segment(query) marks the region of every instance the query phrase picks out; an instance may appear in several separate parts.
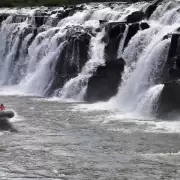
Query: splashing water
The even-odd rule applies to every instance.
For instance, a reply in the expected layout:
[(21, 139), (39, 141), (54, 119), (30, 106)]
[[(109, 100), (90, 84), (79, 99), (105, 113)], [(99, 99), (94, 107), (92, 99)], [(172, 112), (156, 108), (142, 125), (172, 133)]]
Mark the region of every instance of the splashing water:
[[(139, 104), (145, 104), (142, 102), (146, 102), (146, 96), (155, 98), (157, 93), (158, 95), (160, 92), (156, 93), (156, 90), (162, 90), (162, 88), (152, 88), (155, 84), (157, 79), (161, 76), (161, 72), (166, 59), (167, 59), (168, 51), (170, 43), (170, 39), (162, 40), (165, 35), (170, 32), (174, 31), (177, 27), (168, 26), (170, 27), (162, 27), (156, 28), (152, 30), (146, 30), (149, 34), (142, 42), (146, 44), (146, 49), (142, 50), (144, 47), (139, 49), (136, 45), (138, 41), (141, 45), (140, 39), (145, 35), (141, 32), (136, 35), (132, 39), (124, 53), (124, 57), (127, 63), (123, 77), (123, 84), (119, 87), (119, 91), (116, 97), (112, 98), (110, 101), (114, 106), (118, 106), (120, 110), (127, 112), (135, 112), (138, 108), (138, 112), (143, 112), (139, 110), (144, 106)], [(132, 45), (136, 47), (132, 50), (136, 50), (128, 55), (128, 49), (130, 48), (132, 49)], [(148, 111), (151, 112), (150, 105), (148, 105)], [(135, 62), (133, 57), (137, 58), (137, 62)]]
[(151, 114), (156, 114), (157, 110), (157, 107), (156, 106), (160, 95), (162, 90), (163, 90), (164, 85), (162, 84), (158, 84), (160, 85), (156, 85), (149, 88), (146, 92), (142, 99), (138, 104), (135, 111), (138, 114), (140, 114), (147, 117), (151, 117), (153, 115)]
[[(45, 51), (46, 51), (42, 57), (41, 61), (38, 63), (37, 64), (34, 70), (31, 73), (32, 67), (28, 69), (28, 73), (29, 72), (25, 78), (25, 79), (22, 80), (19, 85), (20, 88), (23, 88), (23, 91), (26, 92), (32, 93), (37, 95), (41, 95), (44, 94), (47, 87), (51, 80), (53, 73), (52, 71), (51, 73), (51, 64), (54, 60), (54, 63), (58, 58), (64, 46), (64, 44), (65, 42), (60, 43), (60, 45), (58, 45), (57, 41), (57, 37), (61, 37), (65, 35), (60, 32), (53, 36), (52, 36), (50, 40), (47, 39), (49, 39), (49, 35), (45, 40), (45, 43), (42, 43), (40, 49), (46, 47)], [(33, 58), (32, 56), (32, 61), (34, 61), (34, 56)], [(36, 57), (36, 62), (38, 62), (38, 60)], [(42, 44), (46, 46), (45, 47), (43, 46), (42, 45)], [(31, 62), (31, 59), (28, 61)], [(28, 65), (31, 66), (31, 63)], [(34, 62), (32, 63), (34, 66)]]
[(80, 100), (82, 100), (87, 87), (88, 80), (92, 75), (99, 65), (103, 65), (105, 63), (104, 54), (105, 43), (102, 42), (102, 37), (103, 37), (105, 32), (104, 31), (100, 33), (95, 37), (92, 37), (91, 41), (90, 50), (90, 60), (86, 63), (81, 72), (78, 76), (72, 79), (65, 84), (63, 88), (60, 92), (60, 96), (62, 99), (69, 98)]
[[(85, 94), (88, 87), (88, 82), (90, 78), (100, 65), (105, 65), (104, 53), (106, 44), (101, 40), (105, 35), (105, 31), (98, 20), (104, 20), (108, 22), (121, 21), (125, 21), (128, 15), (135, 11), (144, 11), (151, 3), (141, 3), (132, 4), (118, 3), (112, 4), (111, 7), (105, 3), (99, 3), (84, 5), (84, 9), (74, 13), (73, 15), (59, 20), (57, 17), (59, 11), (65, 11), (63, 7), (54, 9), (55, 14), (45, 7), (24, 10), (10, 9), (7, 11), (11, 14), (2, 24), (0, 30), (0, 88), (2, 89), (7, 86), (14, 92), (31, 93), (35, 95), (44, 96), (46, 91), (52, 86), (53, 77), (56, 72), (54, 67), (57, 62), (61, 62), (60, 56), (66, 43), (68, 42), (70, 32), (75, 36), (80, 33), (86, 33), (91, 35), (88, 60), (82, 69), (78, 68), (78, 74), (75, 78), (70, 79), (63, 85), (57, 87), (55, 95), (64, 99), (68, 98), (78, 100), (83, 100)], [(163, 66), (167, 57), (168, 47), (169, 49), (170, 39), (163, 40), (164, 36), (176, 30), (179, 26), (179, 9), (177, 6), (178, 2), (171, 1), (160, 4), (147, 22), (151, 27), (143, 31), (139, 30), (136, 35), (132, 37), (125, 49), (123, 49), (128, 32), (128, 24), (126, 24), (126, 28), (119, 45), (117, 58), (122, 57), (126, 63), (122, 78), (122, 82), (119, 86), (118, 94), (108, 102), (120, 110), (129, 111), (146, 112), (145, 107), (147, 98), (152, 99), (151, 105), (147, 105), (148, 112), (152, 112), (153, 103), (159, 95), (162, 88), (157, 80), (161, 78)], [(28, 17), (33, 15), (38, 11), (45, 11), (52, 15), (44, 19), (44, 24), (40, 27), (35, 27), (36, 21), (35, 17)], [(76, 52), (73, 47), (72, 52), (72, 56), (68, 61), (75, 61), (77, 52), (78, 56), (79, 51)], [(1, 9), (0, 13), (5, 13), (8, 9)], [(55, 26), (53, 23), (54, 19), (58, 21)], [(16, 17), (17, 14), (24, 15), (21, 17)]]

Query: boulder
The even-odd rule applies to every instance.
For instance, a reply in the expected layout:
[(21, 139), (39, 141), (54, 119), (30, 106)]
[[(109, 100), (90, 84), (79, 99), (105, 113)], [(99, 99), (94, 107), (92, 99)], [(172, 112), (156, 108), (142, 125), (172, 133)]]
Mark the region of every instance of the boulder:
[(137, 12), (133, 12), (130, 16), (129, 14), (126, 19), (128, 23), (135, 23), (143, 20), (145, 16), (144, 12), (140, 11), (135, 11)]
[(150, 27), (147, 22), (135, 23), (131, 24), (124, 22), (110, 22), (112, 23), (107, 23), (105, 27), (106, 34), (105, 35), (102, 39), (102, 41), (106, 43), (105, 50), (105, 57), (107, 61), (111, 60), (112, 59), (116, 59), (117, 55), (117, 53), (120, 41), (124, 34), (126, 27), (129, 26), (128, 29), (128, 30), (124, 44), (124, 46), (123, 48), (127, 47), (128, 44), (130, 40), (138, 31), (138, 30), (142, 30), (146, 29)]
[(106, 25), (105, 30), (111, 40), (111, 38), (116, 38), (119, 34), (124, 33), (126, 27), (126, 23), (120, 22), (112, 22), (110, 23), (109, 23)]
[(145, 12), (145, 16), (148, 20), (150, 17), (156, 9), (158, 6), (163, 0), (155, 0), (157, 1), (153, 1), (155, 2), (149, 6), (148, 7)]
[(105, 20), (99, 20), (99, 24), (101, 25), (107, 23), (109, 21)]
[(171, 82), (166, 82), (159, 99), (158, 105), (159, 103), (158, 113), (158, 117), (167, 119), (169, 118), (173, 118), (180, 114), (180, 109), (180, 82), (178, 81), (169, 81)]
[(44, 23), (45, 17), (43, 16), (36, 16), (34, 17), (35, 21), (35, 26), (38, 27), (42, 26)]
[(180, 40), (179, 38), (180, 34), (172, 33), (174, 34), (169, 34), (165, 37), (163, 38), (171, 38), (171, 43), (169, 49), (168, 57), (166, 63), (164, 67), (163, 74), (163, 82), (165, 85), (162, 92), (160, 96), (158, 106), (159, 104), (158, 115), (162, 118), (171, 118), (177, 116), (180, 111), (180, 64), (180, 54), (179, 50), (180, 44)]
[(171, 38), (171, 43), (169, 48), (168, 57), (163, 70), (163, 81), (168, 81), (173, 79), (177, 79), (179, 75), (179, 72), (177, 71), (180, 71), (179, 66), (180, 68), (180, 53), (179, 51), (178, 53), (180, 44), (179, 40), (180, 42), (179, 36), (180, 38), (180, 34), (179, 34), (173, 33), (175, 34), (170, 34), (166, 35), (163, 39), (167, 38)]
[(148, 20), (150, 17), (156, 9), (157, 7), (158, 6), (153, 4), (149, 6), (148, 7), (145, 12), (145, 16)]
[(130, 24), (128, 30), (124, 44), (124, 47), (122, 48), (126, 48), (129, 42), (134, 35), (140, 30), (144, 30), (150, 27), (148, 23), (144, 22), (140, 22), (142, 23), (136, 23)]
[(105, 57), (107, 61), (111, 60), (112, 59), (116, 59), (117, 55), (117, 51), (119, 46), (120, 41), (123, 36), (126, 26), (126, 24), (125, 23), (115, 22), (117, 23), (112, 22), (114, 23), (110, 23), (105, 27), (106, 33), (107, 34), (103, 37), (102, 41), (106, 43), (105, 50)]
[(108, 43), (105, 47), (105, 59), (108, 61), (112, 60), (110, 59), (115, 59), (117, 56), (119, 45), (121, 38), (122, 40), (123, 34), (118, 34), (116, 38), (110, 39), (108, 37), (109, 42)]
[(129, 25), (128, 32), (125, 40), (124, 47), (124, 48), (127, 47), (128, 44), (131, 38), (137, 33), (140, 28), (139, 23), (136, 23)]
[(168, 76), (168, 80), (175, 80), (180, 79), (180, 55), (176, 55), (178, 56), (173, 57), (169, 63), (168, 65), (169, 67)]
[(101, 101), (105, 101), (109, 99), (114, 96), (117, 92), (121, 81), (121, 75), (124, 69), (125, 62), (122, 58), (117, 60), (106, 61), (105, 65), (103, 66), (99, 66), (96, 71), (90, 79), (89, 79), (87, 91), (85, 96), (85, 100), (90, 102)]
[(0, 25), (5, 19), (6, 21), (6, 18), (10, 15), (6, 14), (0, 14)]
[(68, 41), (64, 47), (64, 48), (59, 59), (60, 64), (57, 67), (56, 72), (59, 72), (59, 74), (75, 74), (81, 71), (81, 70), (88, 58), (88, 55), (89, 45), (91, 37), (89, 34), (85, 33), (79, 33), (81, 34), (76, 34), (68, 38)]
[(140, 29), (143, 30), (150, 28), (149, 24), (147, 22), (143, 22), (141, 23), (140, 24)]
[(179, 40), (180, 34), (174, 34), (176, 33), (172, 34), (170, 48), (169, 47), (168, 59), (170, 59), (178, 54), (175, 53), (177, 53), (177, 49)]
[(53, 78), (54, 77), (52, 84), (49, 89), (46, 90), (46, 95), (50, 95), (57, 89), (62, 88), (66, 81), (67, 81), (71, 78), (72, 78), (78, 75), (78, 74), (82, 69), (82, 68), (87, 61), (88, 59), (89, 45), (91, 37), (91, 35), (87, 33), (77, 33), (77, 32), (74, 34), (72, 34), (66, 37), (67, 39), (67, 41), (65, 45), (55, 66), (51, 66), (55, 69), (52, 69), (52, 72), (54, 72)]

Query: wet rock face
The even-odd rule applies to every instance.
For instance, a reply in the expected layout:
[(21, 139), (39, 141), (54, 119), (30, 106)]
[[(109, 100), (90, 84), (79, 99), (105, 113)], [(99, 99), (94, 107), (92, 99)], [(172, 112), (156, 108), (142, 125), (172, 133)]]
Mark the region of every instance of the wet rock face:
[(107, 61), (111, 60), (112, 59), (116, 59), (117, 55), (117, 51), (119, 46), (119, 43), (121, 39), (123, 36), (124, 30), (125, 32), (126, 24), (124, 23), (120, 23), (116, 22), (118, 23), (110, 23), (105, 27), (106, 33), (105, 37), (101, 40), (104, 41), (107, 45), (105, 47), (105, 57)]
[(6, 21), (6, 18), (10, 15), (6, 14), (1, 14), (0, 17), (0, 25), (5, 19)]
[(175, 80), (180, 79), (180, 55), (178, 55), (174, 57), (171, 59), (171, 62), (169, 70), (169, 79), (171, 80)]
[(113, 59), (116, 59), (118, 51), (119, 45), (120, 42), (123, 37), (124, 33), (125, 33), (125, 29), (128, 28), (126, 37), (125, 38), (124, 45), (123, 49), (126, 48), (129, 42), (134, 35), (140, 30), (144, 30), (150, 27), (146, 22), (129, 24), (130, 23), (122, 22), (117, 22), (109, 23), (109, 25), (106, 21), (107, 25), (105, 27), (106, 34), (103, 38), (102, 41), (106, 43), (105, 50), (105, 58), (108, 62), (109, 61)]
[(106, 23), (105, 29), (106, 33), (107, 34), (103, 37), (102, 41), (106, 43), (105, 50), (105, 57), (106, 61), (105, 66), (98, 66), (97, 70), (89, 80), (88, 85), (87, 93), (85, 97), (86, 102), (87, 101), (100, 101), (107, 100), (116, 94), (120, 83), (121, 81), (121, 76), (124, 69), (125, 62), (122, 58), (118, 59), (115, 58), (117, 58), (117, 54), (120, 41), (123, 36), (125, 32), (126, 27), (128, 27), (127, 34), (124, 44), (124, 48), (127, 46), (130, 40), (138, 31), (139, 30), (143, 30), (149, 28), (149, 25), (146, 23), (135, 23), (131, 24), (119, 22), (108, 23), (106, 22), (100, 22), (102, 23)]
[(36, 16), (34, 17), (35, 19), (35, 26), (38, 27), (42, 26), (44, 23), (44, 21), (45, 17), (43, 16)]
[(145, 16), (148, 20), (149, 19), (158, 6), (163, 0), (157, 0), (155, 1), (154, 2), (154, 3), (148, 6), (148, 7), (145, 12)]
[(150, 17), (156, 9), (157, 7), (158, 6), (153, 4), (149, 6), (148, 7), (146, 10), (145, 15), (147, 19), (150, 18)]
[(47, 90), (46, 95), (48, 96), (52, 94), (55, 89), (63, 87), (63, 86), (67, 80), (68, 81), (71, 77), (72, 78), (78, 75), (78, 74), (82, 69), (84, 65), (88, 60), (89, 45), (91, 37), (91, 35), (87, 33), (77, 33), (77, 32), (74, 34), (72, 34), (67, 37), (67, 40), (65, 44), (58, 60), (55, 66), (55, 70), (51, 70), (54, 72), (54, 77), (51, 88)]
[(89, 80), (88, 85), (87, 92), (85, 96), (85, 100), (88, 101), (92, 102), (97, 101), (102, 101), (107, 100), (112, 97), (117, 93), (118, 89), (121, 79), (121, 75), (124, 69), (125, 62), (122, 58), (120, 59), (110, 61), (106, 61), (106, 62), (105, 66), (99, 66), (97, 70)]
[(140, 23), (140, 29), (143, 30), (150, 28), (149, 24), (145, 22), (141, 22), (143, 23)]
[[(49, 14), (45, 11), (37, 10), (34, 15), (34, 18), (36, 27), (39, 27), (43, 25), (47, 22), (48, 19), (51, 19), (52, 20), (52, 24), (55, 26), (63, 19), (68, 17), (71, 16), (78, 11), (80, 11), (84, 9), (83, 5), (81, 6), (66, 6), (65, 5), (64, 10), (60, 10), (52, 11), (51, 14)], [(52, 14), (56, 14), (56, 17), (52, 18), (50, 18), (50, 15), (54, 15)]]
[(144, 30), (149, 28), (150, 26), (145, 22), (141, 22), (143, 23), (136, 23), (130, 24), (128, 30), (124, 45), (124, 48), (126, 48), (129, 42), (134, 35), (140, 30)]
[(164, 118), (166, 119), (176, 117), (178, 115), (180, 115), (180, 82), (178, 81), (170, 81), (166, 83), (165, 83), (163, 90), (159, 99), (159, 104), (158, 115), (160, 118)]
[(128, 16), (126, 20), (127, 20), (127, 23), (135, 23), (140, 21), (143, 20), (145, 16), (144, 12), (139, 11), (135, 11), (137, 12), (134, 12), (130, 15)]
[(180, 34), (173, 33), (175, 34), (171, 34), (165, 37), (166, 38), (170, 37), (171, 38), (171, 42), (168, 55), (168, 59), (167, 60), (164, 68), (164, 72), (163, 76), (164, 76), (163, 82), (165, 85), (159, 99), (159, 108), (158, 115), (163, 118), (170, 118), (179, 114), (176, 113), (180, 112), (180, 53), (179, 49), (180, 45)]
[(125, 40), (124, 47), (124, 48), (127, 47), (128, 44), (131, 38), (137, 33), (140, 28), (139, 23), (136, 23), (129, 25), (128, 32)]
[(82, 33), (78, 34), (76, 33), (75, 35), (68, 37), (67, 41), (60, 56), (59, 61), (59, 66), (57, 66), (56, 71), (57, 72), (60, 74), (75, 74), (80, 72), (85, 63), (86, 61), (87, 63), (88, 57), (89, 45), (91, 37), (88, 33)]
[[(28, 27), (24, 28), (20, 34), (19, 36), (20, 40), (18, 44), (18, 47), (16, 53), (14, 57), (14, 61), (17, 61), (19, 57), (20, 49), (22, 49), (21, 45), (22, 47), (22, 43), (25, 37), (29, 34), (33, 32), (33, 27), (31, 26)], [(31, 41), (30, 41), (26, 44), (28, 44), (27, 48), (28, 50), (29, 45), (33, 42)]]
[(180, 43), (180, 34), (179, 34), (173, 33), (175, 34), (170, 34), (165, 37), (166, 38), (171, 38), (171, 43), (169, 49), (168, 56), (164, 69), (163, 79), (165, 82), (168, 81), (172, 80), (176, 80), (180, 78), (179, 73), (180, 75), (180, 49), (179, 51)]
[(126, 26), (126, 24), (124, 23), (118, 22), (114, 23), (115, 22), (107, 24), (107, 27), (106, 25), (105, 29), (110, 39), (113, 38), (115, 38), (120, 34), (124, 33)]

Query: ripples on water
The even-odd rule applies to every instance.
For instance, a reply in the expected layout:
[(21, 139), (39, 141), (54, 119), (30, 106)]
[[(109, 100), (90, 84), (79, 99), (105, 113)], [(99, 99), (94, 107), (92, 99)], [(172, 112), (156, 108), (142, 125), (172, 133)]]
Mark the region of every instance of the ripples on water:
[(6, 97), (2, 95), (1, 100), (9, 108), (17, 112), (15, 119), (11, 123), (18, 132), (3, 132), (0, 137), (1, 141), (0, 154), (0, 179), (4, 180), (15, 179), (19, 180), (30, 179), (41, 179), (45, 180), (54, 179), (73, 179), (77, 180), (92, 179), (158, 179), (178, 179), (180, 172), (180, 159), (179, 152), (180, 148), (179, 133), (174, 131), (173, 127), (177, 129), (178, 123), (174, 124), (169, 127), (170, 122), (154, 121), (153, 120), (129, 119), (124, 115), (114, 115), (115, 113), (109, 110), (92, 110), (93, 105), (53, 101), (48, 101), (38, 98), (11, 96)]
[[(62, 52), (66, 38), (66, 27), (73, 27), (89, 28), (93, 31), (100, 27), (99, 20), (116, 21), (124, 21), (127, 15), (135, 11), (144, 9), (149, 3), (139, 3), (130, 5), (124, 4), (115, 5), (111, 8), (101, 4), (95, 5), (86, 5), (86, 9), (64, 19), (58, 23), (56, 27), (52, 26), (53, 15), (46, 24), (46, 30), (38, 34), (29, 48), (27, 57), (28, 42), (32, 35), (31, 31), (23, 40), (18, 62), (14, 66), (15, 55), (19, 47), (21, 33), (30, 25), (34, 25), (32, 20), (14, 24), (12, 16), (6, 19), (1, 28), (1, 50), (0, 57), (2, 63), (0, 67), (1, 86), (0, 90), (1, 94), (1, 100), (9, 110), (15, 111), (16, 115), (6, 127), (6, 131), (0, 131), (0, 180), (24, 180), (28, 179), (49, 180), (130, 180), (169, 180), (180, 179), (180, 143), (179, 139), (180, 125), (177, 119), (173, 121), (163, 121), (159, 119), (148, 118), (164, 85), (148, 80), (159, 77), (167, 54), (171, 39), (163, 39), (168, 34), (174, 32), (179, 28), (179, 12), (174, 1), (160, 5), (148, 21), (150, 28), (139, 32), (129, 41), (127, 48), (123, 51), (123, 44), (127, 31), (123, 34), (124, 39), (120, 43), (118, 57), (123, 57), (126, 62), (125, 71), (122, 77), (123, 81), (116, 96), (106, 103), (98, 103), (93, 105), (74, 102), (63, 102), (56, 99), (46, 99), (22, 95), (22, 93), (36, 94), (40, 96), (44, 95), (53, 78), (49, 70), (52, 64)], [(90, 58), (76, 78), (69, 80), (61, 90), (54, 94), (64, 98), (83, 100), (88, 80), (99, 65), (103, 65), (105, 61), (104, 56), (105, 43), (100, 40), (104, 35), (104, 30), (91, 37), (90, 48)], [(1, 13), (7, 12), (33, 15), (34, 10), (22, 9), (15, 10), (11, 9), (0, 9)], [(146, 119), (133, 112), (145, 113)], [(122, 113), (123, 109), (130, 113)], [(8, 42), (12, 39), (12, 43)]]

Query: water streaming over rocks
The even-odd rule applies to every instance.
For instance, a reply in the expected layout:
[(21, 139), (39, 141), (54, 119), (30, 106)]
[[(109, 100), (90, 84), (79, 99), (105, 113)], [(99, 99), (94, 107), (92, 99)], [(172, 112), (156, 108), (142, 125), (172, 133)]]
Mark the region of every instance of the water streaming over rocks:
[(180, 146), (179, 141), (180, 124), (178, 120), (180, 109), (180, 49), (180, 1), (158, 0), (153, 2), (123, 3), (94, 3), (60, 7), (12, 8), (0, 8), (0, 100), (10, 109), (16, 112), (16, 116), (4, 126), (0, 124), (1, 153), (0, 158), (0, 179), (30, 179), (93, 179), (178, 179), (180, 174), (179, 161)]
[(173, 34), (178, 32), (178, 9), (179, 1), (167, 1), (165, 2), (157, 1), (153, 3), (140, 2), (135, 4), (119, 3), (97, 3), (85, 5), (85, 4), (74, 6), (54, 8), (10, 9), (0, 9), (1, 22), (0, 35), (1, 41), (0, 52), (1, 63), (0, 72), (0, 83), (2, 89), (11, 89), (11, 86), (17, 92), (42, 96), (56, 96), (65, 99), (94, 101), (103, 100), (107, 100), (113, 97), (114, 101), (120, 109), (131, 111), (135, 110), (142, 99), (151, 87), (164, 83), (164, 73), (167, 78), (168, 69), (166, 65), (166, 60), (169, 59), (169, 50), (171, 41)]

